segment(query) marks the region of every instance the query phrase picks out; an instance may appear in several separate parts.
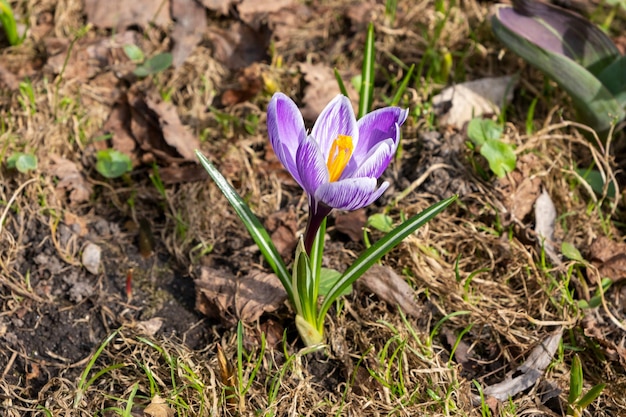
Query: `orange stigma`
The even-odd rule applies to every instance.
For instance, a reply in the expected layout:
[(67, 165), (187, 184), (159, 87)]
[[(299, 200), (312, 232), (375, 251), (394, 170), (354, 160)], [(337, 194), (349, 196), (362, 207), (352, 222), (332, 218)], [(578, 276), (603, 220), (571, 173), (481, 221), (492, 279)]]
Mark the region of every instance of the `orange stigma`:
[(353, 145), (352, 138), (349, 136), (339, 134), (332, 144), (327, 163), (329, 174), (329, 182), (335, 182), (340, 178), (351, 157), (353, 149)]

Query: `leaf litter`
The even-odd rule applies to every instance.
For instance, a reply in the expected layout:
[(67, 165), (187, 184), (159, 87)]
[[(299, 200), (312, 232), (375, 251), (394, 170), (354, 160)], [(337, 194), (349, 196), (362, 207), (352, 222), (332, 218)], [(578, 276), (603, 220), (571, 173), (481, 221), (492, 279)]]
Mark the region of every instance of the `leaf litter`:
[[(297, 185), (281, 170), (267, 144), (263, 120), (268, 93), (277, 88), (290, 93), (314, 120), (325, 97), (337, 94), (332, 68), (339, 68), (346, 83), (360, 70), (361, 29), (374, 19), (377, 33), (377, 63), (386, 73), (375, 80), (379, 107), (405, 72), (397, 62), (429, 64), (424, 48), (439, 16), (430, 5), (400, 5), (392, 20), (379, 2), (365, 2), (358, 9), (340, 0), (319, 4), (244, 2), (207, 0), (195, 2), (86, 2), (69, 1), (55, 5), (54, 14), (42, 3), (33, 4), (33, 36), (46, 53), (43, 59), (28, 46), (4, 52), (7, 87), (17, 92), (28, 74), (38, 110), (32, 115), (14, 94), (1, 100), (6, 121), (9, 152), (35, 149), (45, 175), (19, 188), (26, 178), (0, 171), (0, 201), (14, 201), (3, 222), (0, 337), (9, 349), (0, 353), (1, 385), (8, 398), (2, 406), (28, 408), (39, 401), (56, 414), (67, 413), (83, 366), (107, 335), (121, 326), (114, 343), (106, 346), (95, 368), (137, 361), (148, 365), (162, 394), (169, 395), (174, 382), (163, 352), (178, 359), (205, 384), (202, 392), (179, 392), (197, 415), (233, 413), (220, 399), (221, 387), (213, 382), (218, 344), (229, 359), (237, 356), (233, 323), (243, 318), (247, 352), (253, 361), (264, 330), (278, 349), (264, 355), (258, 376), (245, 397), (249, 409), (270, 409), (277, 414), (362, 414), (366, 404), (373, 414), (390, 413), (402, 399), (386, 387), (400, 374), (412, 400), (402, 404), (410, 415), (431, 413), (432, 400), (422, 387), (454, 387), (464, 414), (473, 415), (471, 378), (490, 388), (514, 374), (514, 358), (526, 357), (518, 387), (549, 382), (566, 392), (569, 351), (552, 368), (542, 369), (551, 356), (542, 352), (540, 362), (530, 360), (559, 322), (574, 326), (567, 343), (584, 349), (587, 340), (576, 332), (580, 329), (598, 345), (581, 353), (587, 358), (586, 384), (598, 378), (615, 382), (592, 408), (596, 415), (617, 415), (626, 408), (617, 392), (623, 382), (623, 333), (602, 308), (584, 311), (584, 319), (552, 303), (554, 277), (537, 265), (537, 250), (524, 233), (540, 215), (530, 216), (543, 186), (558, 213), (566, 213), (554, 226), (556, 239), (573, 243), (598, 269), (619, 284), (621, 268), (609, 252), (620, 249), (620, 230), (600, 224), (598, 212), (586, 207), (590, 195), (571, 185), (568, 169), (589, 153), (578, 133), (550, 118), (548, 97), (538, 101), (535, 118), (549, 128), (520, 138), (526, 115), (516, 113), (525, 106), (515, 95), (507, 115), (512, 141), (517, 147), (519, 166), (503, 184), (480, 177), (469, 163), (463, 135), (427, 125), (428, 111), (403, 129), (403, 151), (384, 178), (392, 184), (382, 202), (395, 222), (443, 196), (459, 193), (460, 203), (400, 246), (334, 310), (329, 325), (333, 337), (326, 357), (298, 355), (299, 346), (285, 318), (290, 315), (279, 286), (212, 184), (207, 183), (190, 152), (197, 147), (207, 151), (272, 229), (286, 256), (303, 223), (295, 214), (303, 204)], [(478, 80), (513, 72), (518, 65), (491, 40), (471, 47), (467, 22), (482, 22), (488, 14), (485, 4), (473, 1), (453, 8), (438, 40), (451, 50), (468, 51), (463, 79)], [(335, 243), (328, 248), (328, 265), (342, 271), (362, 249), (359, 221), (338, 215), (327, 231)], [(133, 384), (146, 378), (141, 368), (127, 366), (103, 375), (85, 394), (82, 406), (94, 413), (101, 409), (103, 395), (126, 398)], [(106, 182), (93, 170), (95, 150), (105, 147), (123, 150), (135, 163), (129, 182)], [(136, 44), (147, 56), (170, 49), (175, 55), (176, 66), (143, 81), (131, 76), (135, 66), (122, 51), (125, 44)], [(144, 260), (134, 232), (122, 225), (149, 217), (156, 238), (150, 256)], [(89, 276), (78, 261), (88, 240), (102, 247), (101, 269)], [(400, 103), (415, 110), (443, 86), (431, 85), (425, 91), (412, 83)], [(520, 414), (540, 405), (536, 391), (506, 388)], [(614, 317), (624, 320), (622, 287), (614, 284), (604, 298)], [(453, 357), (465, 370), (459, 374), (447, 361), (452, 338), (470, 325)], [(271, 381), (278, 368), (282, 373), (276, 402), (268, 404), (265, 381)], [(444, 342), (434, 336), (430, 351), (424, 344), (442, 318), (448, 317)], [(155, 162), (167, 190), (162, 195), (148, 178)], [(398, 341), (399, 362), (384, 361), (380, 353)], [(126, 299), (125, 282), (128, 269), (133, 268), (133, 299)], [(344, 409), (335, 404), (338, 386), (346, 387)], [(524, 87), (543, 80), (523, 71)], [(75, 34), (86, 23), (94, 24), (71, 47)], [(603, 238), (611, 242), (606, 249), (589, 249)], [(501, 231), (498, 218), (505, 212), (512, 214)], [(282, 351), (297, 359), (286, 369)], [(141, 398), (136, 406), (148, 412), (149, 399)], [(193, 279), (185, 271), (204, 264)], [(119, 387), (119, 392), (100, 391), (103, 385)], [(511, 218), (524, 227), (506, 229)], [(55, 94), (43, 79), (55, 80)], [(251, 115), (258, 118), (255, 124), (242, 124)], [(409, 315), (403, 321), (396, 306)], [(464, 368), (473, 361), (485, 366)], [(162, 350), (140, 341), (142, 337)]]

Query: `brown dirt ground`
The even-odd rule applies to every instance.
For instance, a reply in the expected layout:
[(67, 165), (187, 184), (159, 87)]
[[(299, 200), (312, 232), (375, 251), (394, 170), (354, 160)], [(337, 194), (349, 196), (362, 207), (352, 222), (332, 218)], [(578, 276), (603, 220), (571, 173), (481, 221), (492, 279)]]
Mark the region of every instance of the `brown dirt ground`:
[[(17, 150), (37, 155), (38, 170), (23, 174), (2, 167), (0, 174), (0, 359), (0, 415), (141, 415), (156, 392), (180, 415), (482, 415), (471, 399), (478, 394), (473, 379), (484, 387), (501, 381), (523, 363), (534, 347), (556, 331), (564, 338), (550, 366), (531, 386), (508, 401), (487, 401), (494, 415), (564, 415), (569, 387), (569, 369), (575, 352), (582, 358), (586, 390), (601, 381), (608, 384), (600, 399), (589, 407), (588, 416), (626, 416), (624, 363), (624, 266), (618, 265), (600, 308), (580, 310), (576, 301), (594, 294), (604, 263), (544, 262), (533, 232), (532, 199), (520, 218), (512, 218), (512, 201), (524, 179), (546, 188), (558, 210), (555, 240), (569, 242), (591, 260), (593, 242), (604, 236), (616, 244), (623, 241), (623, 200), (598, 197), (581, 184), (572, 168), (595, 163), (613, 173), (617, 157), (597, 150), (573, 127), (567, 99), (556, 87), (503, 48), (492, 38), (487, 21), (489, 5), (481, 1), (437, 2), (451, 7), (449, 16), (435, 10), (435, 2), (398, 2), (395, 20), (385, 17), (385, 2), (336, 0), (296, 4), (247, 21), (260, 26), (244, 36), (234, 29), (246, 16), (233, 4), (223, 12), (203, 9), (209, 20), (184, 64), (142, 80), (129, 75), (134, 67), (117, 48), (95, 53), (88, 46), (103, 43), (121, 30), (91, 25), (80, 0), (34, 0), (10, 2), (30, 27), (24, 44), (0, 49), (1, 160)], [(148, 104), (152, 96), (172, 103), (186, 130), (263, 219), (297, 213), (290, 225), (301, 231), (305, 220), (303, 194), (278, 164), (266, 139), (265, 108), (273, 90), (282, 90), (304, 107), (315, 102), (304, 90), (311, 82), (301, 70), (301, 63), (320, 64), (354, 75), (359, 72), (365, 29), (371, 19), (377, 32), (376, 108), (392, 95), (408, 64), (424, 62), (422, 74), (412, 82), (401, 104), (413, 110), (403, 130), (403, 152), (383, 176), (392, 187), (366, 214), (387, 211), (395, 222), (455, 193), (460, 201), (402, 244), (382, 261), (410, 283), (418, 315), (405, 317), (362, 285), (331, 309), (327, 325), (328, 347), (305, 355), (286, 303), (245, 325), (243, 379), (251, 381), (257, 359), (260, 365), (247, 392), (232, 402), (218, 362), (217, 345), (222, 347), (227, 363), (237, 364), (236, 312), (215, 310), (209, 317), (198, 312), (195, 283), (205, 266), (240, 277), (264, 267), (260, 255), (217, 188), (182, 153), (153, 122), (163, 108)], [(519, 72), (521, 83), (507, 112), (506, 139), (517, 147), (518, 172), (503, 180), (477, 174), (476, 166), (487, 167), (466, 145), (464, 133), (437, 125), (428, 101), (446, 84)], [(134, 171), (122, 179), (106, 180), (95, 169), (96, 150), (131, 143), (118, 138), (134, 134)], [(327, 265), (344, 270), (365, 246), (343, 231), (334, 215), (330, 220)], [(136, 42), (148, 56), (171, 49), (174, 24), (131, 24)], [(98, 273), (87, 272), (80, 257), (89, 243), (97, 245), (102, 252)], [(438, 79), (432, 55), (453, 52), (450, 79)], [(524, 134), (527, 108), (536, 96), (535, 134)], [(155, 163), (166, 182), (163, 194), (152, 183)], [(59, 173), (59, 157), (65, 158), (76, 171)], [(120, 111), (118, 126), (107, 124), (113, 109)], [(265, 333), (269, 349), (260, 357), (261, 333)], [(99, 346), (104, 346), (92, 369), (88, 362)], [(413, 184), (416, 188), (401, 200), (396, 197)], [(333, 79), (312, 84), (320, 90)], [(131, 273), (132, 295), (125, 288)], [(102, 371), (87, 388), (83, 383)], [(620, 15), (614, 25), (625, 25)]]

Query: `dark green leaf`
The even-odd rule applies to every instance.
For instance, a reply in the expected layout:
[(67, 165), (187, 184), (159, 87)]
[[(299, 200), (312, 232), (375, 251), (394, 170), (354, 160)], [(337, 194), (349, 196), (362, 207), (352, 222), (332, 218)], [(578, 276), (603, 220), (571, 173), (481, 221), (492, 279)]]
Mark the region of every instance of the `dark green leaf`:
[(113, 149), (104, 149), (106, 150), (99, 151), (96, 156), (97, 161), (96, 164), (96, 170), (103, 176), (107, 178), (116, 178), (121, 176), (132, 170), (132, 162), (129, 156), (123, 153)]
[(20, 173), (25, 173), (31, 170), (35, 170), (37, 167), (37, 159), (35, 155), (18, 152), (13, 154), (7, 158), (7, 168), (12, 169), (17, 169)]
[[(601, 173), (597, 170), (590, 169), (586, 170), (580, 169), (575, 170), (591, 187), (593, 191), (599, 195), (602, 195), (604, 191), (604, 187), (605, 183)], [(607, 197), (611, 198), (615, 198), (615, 186), (613, 182), (608, 184)]]
[[(527, 30), (530, 26), (523, 25), (511, 7), (499, 4), (492, 19), (492, 28), (497, 38), (511, 50), (555, 80), (572, 98), (581, 121), (594, 129), (602, 135), (607, 132), (615, 121), (623, 120), (626, 115), (623, 108), (608, 89), (587, 69), (581, 64), (565, 55), (557, 48), (545, 49), (532, 43), (527, 37)], [(606, 67), (615, 57), (610, 46), (605, 45), (605, 48), (580, 58), (580, 62), (588, 63), (595, 62), (592, 67), (599, 72), (599, 63)], [(604, 44), (600, 39), (599, 44)]]
[[(319, 294), (323, 296), (327, 295), (332, 287), (338, 280), (341, 276), (340, 272), (333, 269), (326, 268), (322, 268), (321, 271), (319, 285)], [(339, 296), (347, 295), (352, 292), (352, 287), (350, 284)]]
[(387, 233), (393, 230), (393, 221), (391, 217), (385, 214), (377, 213), (370, 216), (367, 221), (367, 225), (373, 228), (382, 232)]
[(564, 241), (561, 246), (561, 251), (563, 255), (567, 258), (571, 260), (574, 260), (583, 263), (585, 262), (581, 254), (577, 248), (573, 245), (571, 243), (567, 242)]
[(516, 161), (516, 156), (511, 146), (499, 140), (488, 140), (480, 147), (480, 152), (487, 160), (492, 171), (500, 178), (504, 177), (508, 173), (515, 169)]
[(575, 403), (580, 396), (582, 392), (583, 382), (583, 375), (582, 366), (578, 355), (574, 355), (570, 371), (570, 391), (568, 397), (568, 402), (570, 405)]

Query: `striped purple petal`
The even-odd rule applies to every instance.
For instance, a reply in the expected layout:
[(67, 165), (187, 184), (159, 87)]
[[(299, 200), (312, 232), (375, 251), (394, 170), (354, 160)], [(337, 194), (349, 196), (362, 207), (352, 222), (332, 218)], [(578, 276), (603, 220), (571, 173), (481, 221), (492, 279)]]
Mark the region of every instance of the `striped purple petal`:
[(318, 143), (324, 157), (327, 160), (332, 143), (340, 134), (351, 137), (355, 146), (358, 144), (358, 130), (353, 108), (349, 98), (342, 95), (338, 95), (323, 110), (315, 123), (311, 133)]
[(306, 137), (306, 132), (302, 114), (294, 102), (283, 93), (275, 93), (268, 106), (267, 113), (267, 119), (268, 135), (275, 153), (281, 162), (299, 184), (303, 185), (298, 172), (296, 161), (296, 153), (299, 145)]
[(323, 156), (318, 144), (312, 136), (308, 136), (303, 141), (298, 149), (296, 154), (297, 168), (301, 181), (301, 185), (309, 195), (314, 195), (320, 185), (329, 181), (329, 173)]
[(388, 139), (376, 144), (368, 153), (357, 167), (354, 172), (349, 173), (349, 177), (356, 178), (364, 177), (379, 178), (388, 166), (395, 154), (399, 142), (392, 139)]
[(322, 203), (332, 208), (347, 210), (356, 210), (370, 204), (380, 197), (389, 185), (386, 181), (378, 187), (376, 178), (349, 178), (351, 179), (342, 180), (335, 182), (325, 183), (319, 186), (314, 196), (314, 200)]
[[(353, 156), (353, 162), (357, 167), (363, 162), (373, 147), (378, 143), (391, 138), (397, 146), (400, 136), (400, 131), (399, 127), (404, 123), (408, 115), (408, 110), (404, 110), (398, 107), (388, 107), (376, 110), (367, 114), (357, 122), (359, 133), (359, 142), (354, 151)], [(355, 170), (352, 166), (348, 168)]]

